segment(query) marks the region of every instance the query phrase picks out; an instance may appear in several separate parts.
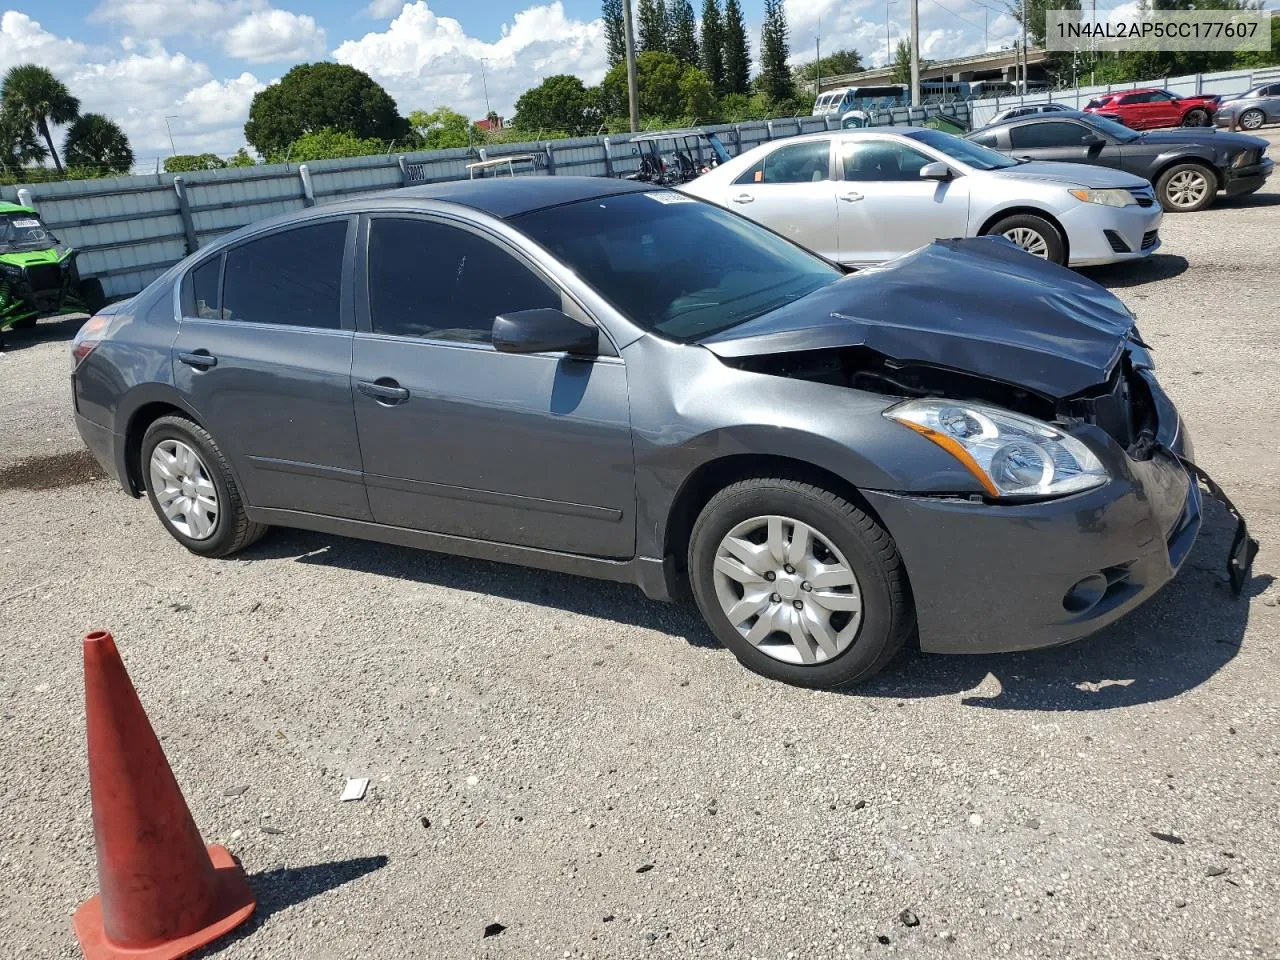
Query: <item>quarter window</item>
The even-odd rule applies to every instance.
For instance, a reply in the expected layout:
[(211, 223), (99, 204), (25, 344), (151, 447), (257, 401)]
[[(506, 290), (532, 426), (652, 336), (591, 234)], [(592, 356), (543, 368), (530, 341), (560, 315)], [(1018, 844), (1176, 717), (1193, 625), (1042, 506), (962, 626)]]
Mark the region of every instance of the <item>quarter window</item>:
[(830, 179), (830, 141), (825, 139), (783, 146), (769, 153), (738, 179), (739, 184), (819, 182)]
[(997, 148), (998, 138), (996, 132), (988, 132), (969, 138), (975, 143), (990, 148)]
[(193, 270), (189, 276), (189, 295), (183, 309), (187, 315), (204, 319), (217, 319), (220, 315), (218, 311), (219, 293), (219, 283), (221, 275), (222, 256), (218, 255), (211, 258)]
[(844, 143), (842, 150), (844, 177), (846, 181), (904, 181), (919, 180), (920, 169), (933, 159), (907, 146), (888, 140), (854, 140)]
[(279, 232), (236, 246), (227, 252), (221, 314), (226, 319), (265, 324), (335, 329), (340, 327), (340, 294), (348, 221), (344, 219), (303, 226)]
[(561, 294), (521, 261), (495, 243), (468, 230), (429, 220), (378, 218), (372, 222), (369, 246), (369, 296), (372, 331), (392, 335), (488, 343), (491, 339), (493, 321), (499, 314), (537, 308), (562, 308)]

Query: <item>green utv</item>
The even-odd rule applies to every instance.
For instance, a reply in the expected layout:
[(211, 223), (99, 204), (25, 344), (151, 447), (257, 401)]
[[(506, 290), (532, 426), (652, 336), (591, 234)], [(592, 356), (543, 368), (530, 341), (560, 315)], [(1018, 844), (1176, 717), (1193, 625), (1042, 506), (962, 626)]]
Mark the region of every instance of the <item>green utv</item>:
[(73, 312), (96, 313), (106, 302), (101, 281), (95, 278), (80, 280), (76, 265), (76, 250), (63, 246), (45, 226), (35, 211), (27, 207), (0, 201), (0, 338), (7, 329), (33, 326), (40, 317)]

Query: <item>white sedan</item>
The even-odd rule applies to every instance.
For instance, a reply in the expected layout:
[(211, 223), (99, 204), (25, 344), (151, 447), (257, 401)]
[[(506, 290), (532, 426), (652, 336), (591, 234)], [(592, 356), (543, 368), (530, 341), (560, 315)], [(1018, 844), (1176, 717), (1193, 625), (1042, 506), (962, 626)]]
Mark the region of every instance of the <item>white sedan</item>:
[(832, 260), (853, 266), (885, 262), (936, 239), (1001, 234), (1029, 253), (1062, 264), (1080, 266), (1147, 257), (1160, 246), (1158, 229), (1163, 213), (1147, 180), (1115, 169), (1084, 164), (1019, 161), (949, 134), (925, 128), (896, 127), (803, 135), (760, 145), (677, 189), (745, 215)]

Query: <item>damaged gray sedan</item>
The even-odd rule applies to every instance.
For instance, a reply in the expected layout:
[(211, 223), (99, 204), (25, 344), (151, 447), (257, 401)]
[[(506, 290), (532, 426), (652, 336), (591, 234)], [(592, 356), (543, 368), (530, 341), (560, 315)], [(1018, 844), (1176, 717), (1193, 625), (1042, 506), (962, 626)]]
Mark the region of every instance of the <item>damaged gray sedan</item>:
[[(1124, 305), (1096, 284), (993, 238), (936, 242), (883, 266), (852, 275), (740, 216), (673, 192), (621, 181), (556, 177), (450, 183), (335, 204), (255, 225), (200, 249), (137, 296), (90, 319), (73, 344), (75, 420), (88, 447), (131, 495), (148, 497), (162, 526), (189, 551), (217, 558), (243, 549), (276, 524), (634, 583), (663, 600), (690, 589), (711, 630), (749, 669), (794, 684), (824, 688), (870, 677), (913, 635), (926, 652), (1010, 651), (1068, 643), (1120, 618), (1171, 579), (1187, 557), (1201, 524), (1202, 497), (1187, 435)], [(1255, 548), (1241, 522), (1228, 566), (1238, 589)]]

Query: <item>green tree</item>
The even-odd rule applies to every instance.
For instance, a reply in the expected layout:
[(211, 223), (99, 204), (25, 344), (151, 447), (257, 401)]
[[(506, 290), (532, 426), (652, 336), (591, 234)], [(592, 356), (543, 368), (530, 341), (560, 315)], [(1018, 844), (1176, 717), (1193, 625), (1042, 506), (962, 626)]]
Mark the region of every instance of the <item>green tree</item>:
[(376, 138), (361, 138), (344, 131), (322, 129), (304, 134), (281, 151), (269, 156), (269, 161), (275, 163), (285, 162), (300, 163), (319, 160), (377, 155), (386, 152), (385, 142)]
[(16, 118), (35, 130), (44, 140), (58, 172), (63, 173), (63, 167), (52, 138), (51, 125), (63, 125), (74, 121), (79, 114), (79, 101), (49, 69), (35, 64), (25, 64), (12, 67), (6, 72), (0, 90), (0, 103)]
[(819, 77), (826, 78), (859, 72), (865, 69), (860, 53), (851, 49), (843, 49), (823, 57), (819, 60), (811, 61), (804, 64), (795, 71), (795, 78), (806, 81), (813, 81)]
[(205, 153), (197, 155), (174, 155), (164, 159), (164, 169), (165, 173), (182, 173), (226, 168), (227, 164), (222, 158), (212, 153)]
[(695, 67), (699, 66), (699, 48), (696, 23), (693, 9), (690, 0), (674, 0), (668, 10), (670, 22), (670, 50), (681, 62)]
[(765, 15), (761, 31), (761, 88), (774, 101), (789, 100), (794, 94), (794, 86), (789, 65), (788, 28), (783, 7), (782, 0), (765, 0)]
[(128, 173), (134, 164), (134, 155), (127, 136), (117, 124), (101, 114), (89, 113), (79, 116), (69, 127), (63, 145), (63, 155), (68, 166), (97, 168), (105, 173)]
[(639, 31), (638, 52), (665, 51), (669, 48), (668, 32), (669, 28), (668, 16), (664, 0), (639, 0), (637, 15)]
[(241, 147), (231, 159), (227, 162), (227, 166), (238, 168), (248, 167), (256, 165), (256, 160), (250, 155), (245, 147)]
[(9, 175), (20, 176), (23, 169), (30, 165), (43, 162), (48, 156), (48, 150), (31, 124), (11, 110), (4, 108), (0, 110), (0, 166)]
[[(516, 113), (511, 125), (523, 131), (554, 130), (577, 132), (592, 128), (598, 123), (596, 100), (578, 77), (570, 75), (555, 75), (545, 79), (537, 86), (526, 91), (515, 103)], [(615, 64), (614, 69), (622, 69), (625, 79), (625, 61)]]
[(683, 104), (683, 116), (692, 120), (707, 120), (715, 117), (718, 112), (718, 103), (714, 87), (709, 78), (702, 70), (696, 67), (687, 67), (679, 80), (679, 89)]
[[(697, 69), (681, 64), (672, 54), (659, 51), (647, 51), (637, 55), (636, 64), (639, 110), (643, 117), (667, 120), (685, 116), (685, 94), (680, 87), (685, 72)], [(625, 64), (618, 64), (607, 73), (601, 85), (601, 99), (608, 116), (617, 116), (625, 113), (627, 106), (627, 80)]]
[(744, 18), (738, 0), (726, 0), (722, 39), (723, 47), (724, 89), (726, 93), (750, 94), (750, 53)]
[(723, 52), (723, 20), (718, 0), (704, 0), (702, 11), (701, 34), (701, 61), (702, 69), (712, 83), (717, 95), (722, 95), (725, 91), (725, 73)]
[[(900, 40), (897, 45), (893, 62), (892, 82), (897, 83), (909, 84), (911, 80), (911, 46), (908, 40)], [(930, 62), (924, 58), (919, 58), (919, 69), (922, 74)]]
[(479, 131), (475, 129), (468, 118), (446, 106), (442, 106), (431, 112), (419, 110), (411, 112), (408, 119), (411, 129), (424, 149), (464, 148), (472, 145), (478, 139), (483, 142), (483, 137), (478, 137)]
[(606, 42), (607, 62), (610, 68), (625, 60), (625, 32), (622, 0), (602, 0), (602, 19), (604, 23)]
[(396, 140), (405, 137), (409, 129), (407, 121), (399, 115), (394, 101), (383, 88), (363, 72), (344, 64), (320, 62), (295, 66), (279, 81), (254, 96), (244, 131), (247, 142), (264, 156), (284, 152), (289, 145), (306, 134), (327, 130), (346, 133), (357, 139)]

